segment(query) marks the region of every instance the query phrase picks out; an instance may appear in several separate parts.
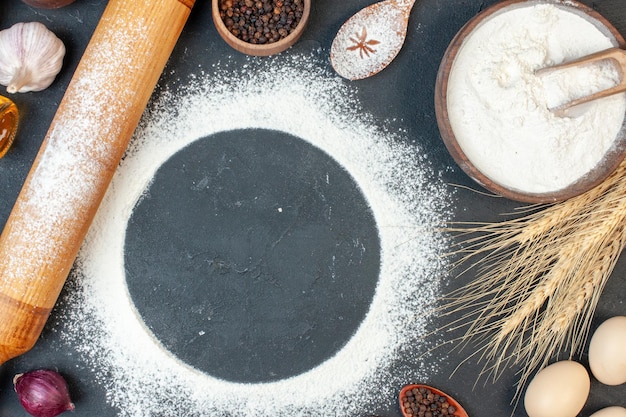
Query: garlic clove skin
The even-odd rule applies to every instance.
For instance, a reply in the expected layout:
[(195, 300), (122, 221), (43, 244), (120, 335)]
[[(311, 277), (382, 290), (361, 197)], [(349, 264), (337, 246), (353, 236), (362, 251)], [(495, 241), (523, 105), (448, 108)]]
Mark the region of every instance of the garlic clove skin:
[(51, 85), (62, 67), (66, 50), (62, 41), (42, 23), (36, 22), (22, 22), (14, 25), (8, 29), (0, 31), (0, 84), (6, 86), (8, 93), (23, 93), (33, 91), (40, 91)]

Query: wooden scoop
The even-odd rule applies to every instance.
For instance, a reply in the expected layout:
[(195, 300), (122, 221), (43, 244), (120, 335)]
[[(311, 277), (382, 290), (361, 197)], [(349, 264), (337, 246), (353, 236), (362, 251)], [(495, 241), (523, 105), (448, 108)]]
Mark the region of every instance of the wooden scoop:
[(26, 352), (34, 345), (57, 299), (99, 205), (186, 21), (195, 0), (110, 0), (60, 104), (46, 137), (0, 237), (0, 363)]
[(330, 56), (331, 63), (336, 72), (343, 77), (352, 80), (363, 79), (378, 73), (388, 66), (397, 55), (403, 46), (406, 36), (410, 11), (417, 0), (385, 0), (366, 7), (358, 12), (345, 22), (339, 30), (332, 44)]
[(619, 74), (619, 81), (615, 86), (570, 101), (549, 110), (560, 116), (566, 115), (568, 110), (576, 106), (595, 100), (606, 97), (626, 91), (626, 77), (624, 76), (626, 69), (626, 50), (619, 48), (611, 48), (606, 50), (595, 53), (576, 60), (550, 67), (543, 68), (536, 71), (536, 75), (545, 75), (549, 73), (575, 67), (580, 67), (609, 60), (616, 64)]

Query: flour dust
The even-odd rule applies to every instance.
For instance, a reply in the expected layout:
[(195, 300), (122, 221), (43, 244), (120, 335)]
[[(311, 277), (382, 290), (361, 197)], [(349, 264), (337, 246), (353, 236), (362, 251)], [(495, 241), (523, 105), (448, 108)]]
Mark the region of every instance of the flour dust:
[[(365, 413), (382, 405), (394, 406), (398, 389), (407, 382), (426, 381), (437, 371), (439, 358), (416, 359), (430, 348), (422, 339), (432, 321), (427, 308), (441, 292), (445, 266), (440, 256), (448, 245), (446, 238), (434, 230), (450, 217), (450, 194), (421, 149), (407, 143), (402, 132), (389, 132), (362, 111), (352, 85), (330, 72), (322, 57), (316, 53), (279, 56), (264, 60), (249, 59), (244, 67), (235, 69), (221, 63), (183, 83), (179, 80), (157, 91), (116, 174), (82, 248), (67, 293), (67, 326), (62, 331), (66, 344), (80, 352), (106, 390), (108, 403), (124, 417), (173, 416), (271, 416), (344, 417)], [(190, 367), (168, 352), (147, 329), (132, 303), (125, 280), (124, 255), (125, 230), (133, 209), (151, 182), (156, 170), (177, 151), (198, 139), (229, 129), (273, 129), (296, 136), (327, 153), (346, 169), (360, 187), (372, 209), (380, 237), (381, 259), (379, 282), (368, 313), (353, 336), (339, 352), (316, 367), (294, 377), (270, 383), (234, 383), (218, 379)]]

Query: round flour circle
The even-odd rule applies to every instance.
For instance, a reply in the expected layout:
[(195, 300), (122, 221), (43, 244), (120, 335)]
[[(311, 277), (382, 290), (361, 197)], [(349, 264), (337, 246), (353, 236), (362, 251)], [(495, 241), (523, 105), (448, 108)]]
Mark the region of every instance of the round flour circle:
[(348, 173), (328, 155), (304, 140), (277, 131), (264, 129), (238, 129), (219, 133), (196, 140), (176, 153), (159, 168), (133, 211), (126, 230), (125, 251), (126, 282), (136, 310), (156, 338), (180, 360), (216, 378), (243, 383), (276, 381), (304, 373), (330, 358), (348, 342), (369, 310), (379, 276), (380, 244), (373, 214), (358, 186)]
[[(237, 69), (218, 66), (169, 90), (167, 85), (157, 91), (114, 178), (80, 252), (66, 301), (70, 323), (62, 330), (71, 347), (81, 352), (107, 393), (107, 403), (119, 410), (118, 416), (268, 416), (347, 417), (396, 401), (396, 388), (408, 380), (426, 381), (438, 368), (438, 360), (433, 358), (406, 366), (405, 358), (426, 355), (430, 346), (425, 337), (431, 323), (430, 305), (439, 295), (446, 268), (440, 255), (449, 246), (445, 236), (436, 231), (450, 216), (450, 194), (424, 154), (416, 145), (409, 145), (402, 132), (387, 132), (374, 118), (363, 113), (352, 89), (326, 67), (324, 56), (296, 54), (256, 61)], [(268, 129), (298, 138), (327, 154), (353, 178), (368, 203), (376, 223), (380, 244), (380, 265), (374, 295), (364, 317), (349, 340), (332, 357), (299, 374), (271, 382), (259, 383), (232, 382), (211, 376), (181, 361), (154, 337), (134, 307), (127, 285), (124, 258), (125, 235), (130, 217), (160, 167), (176, 153), (198, 140), (235, 129)], [(266, 103), (280, 103), (280, 112)], [(255, 112), (241, 111), (254, 107)]]

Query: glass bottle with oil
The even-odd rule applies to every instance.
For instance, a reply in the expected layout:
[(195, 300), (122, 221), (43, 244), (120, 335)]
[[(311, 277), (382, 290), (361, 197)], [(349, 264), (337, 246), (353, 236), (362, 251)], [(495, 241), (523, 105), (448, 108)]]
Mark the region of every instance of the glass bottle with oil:
[(8, 98), (0, 96), (0, 159), (4, 156), (12, 144), (16, 134), (18, 125), (18, 110), (16, 105)]

